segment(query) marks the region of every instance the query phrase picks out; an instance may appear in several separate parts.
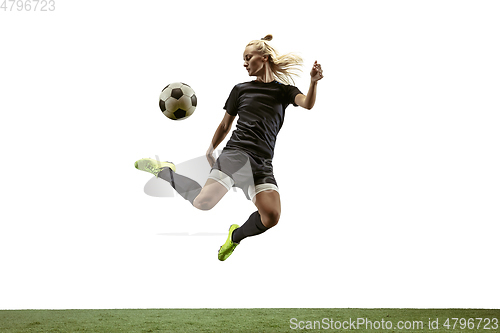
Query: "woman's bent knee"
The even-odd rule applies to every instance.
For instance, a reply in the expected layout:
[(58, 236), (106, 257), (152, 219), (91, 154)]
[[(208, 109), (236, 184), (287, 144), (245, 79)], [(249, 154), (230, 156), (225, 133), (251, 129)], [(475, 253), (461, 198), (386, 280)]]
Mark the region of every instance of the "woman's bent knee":
[(212, 202), (212, 200), (198, 196), (198, 197), (195, 198), (193, 202), (193, 206), (198, 209), (206, 211), (211, 209), (214, 207), (216, 203)]
[(262, 223), (265, 227), (270, 228), (271, 228), (277, 225), (280, 217), (280, 212), (277, 210), (272, 210), (262, 213), (261, 212), (261, 217)]

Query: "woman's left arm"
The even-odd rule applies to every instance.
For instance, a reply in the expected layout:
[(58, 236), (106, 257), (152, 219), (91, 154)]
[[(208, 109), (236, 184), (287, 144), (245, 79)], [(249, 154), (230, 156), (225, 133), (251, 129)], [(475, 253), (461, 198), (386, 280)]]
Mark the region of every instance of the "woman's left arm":
[(297, 94), (295, 98), (295, 103), (302, 107), (310, 110), (314, 106), (316, 98), (317, 82), (323, 78), (323, 72), (320, 63), (319, 65), (316, 60), (310, 73), (311, 77), (311, 81), (307, 95)]

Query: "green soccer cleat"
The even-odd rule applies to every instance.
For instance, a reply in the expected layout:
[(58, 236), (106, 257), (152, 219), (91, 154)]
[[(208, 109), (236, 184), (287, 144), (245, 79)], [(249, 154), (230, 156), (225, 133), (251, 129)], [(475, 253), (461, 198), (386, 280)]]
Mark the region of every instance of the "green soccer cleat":
[(148, 158), (144, 158), (135, 162), (135, 167), (139, 170), (145, 171), (150, 173), (158, 177), (158, 173), (163, 170), (163, 169), (168, 168), (172, 169), (172, 171), (176, 172), (176, 168), (174, 164), (170, 162), (160, 162), (154, 159)]
[(220, 248), (218, 254), (218, 259), (221, 261), (225, 261), (233, 252), (236, 247), (240, 243), (233, 243), (232, 240), (232, 235), (234, 231), (235, 230), (240, 227), (236, 224), (232, 224), (230, 228), (228, 237), (226, 241)]

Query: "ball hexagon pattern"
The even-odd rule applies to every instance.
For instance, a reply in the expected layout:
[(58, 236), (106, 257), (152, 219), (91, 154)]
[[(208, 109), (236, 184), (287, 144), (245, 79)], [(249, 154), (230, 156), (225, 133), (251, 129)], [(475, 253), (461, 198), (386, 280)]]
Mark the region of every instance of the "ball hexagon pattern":
[(160, 94), (159, 99), (159, 106), (163, 114), (170, 119), (177, 120), (184, 120), (191, 116), (195, 111), (197, 104), (197, 98), (193, 89), (187, 84), (180, 82), (174, 82), (165, 87)]

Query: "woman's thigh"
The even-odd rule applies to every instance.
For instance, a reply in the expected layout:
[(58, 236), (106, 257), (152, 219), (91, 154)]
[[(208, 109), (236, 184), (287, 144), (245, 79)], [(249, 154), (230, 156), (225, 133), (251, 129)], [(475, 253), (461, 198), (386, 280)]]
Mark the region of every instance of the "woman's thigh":
[(203, 210), (209, 210), (213, 208), (222, 198), (228, 191), (226, 187), (217, 181), (213, 179), (209, 178), (200, 192), (196, 198), (194, 199), (193, 204), (196, 208)]

